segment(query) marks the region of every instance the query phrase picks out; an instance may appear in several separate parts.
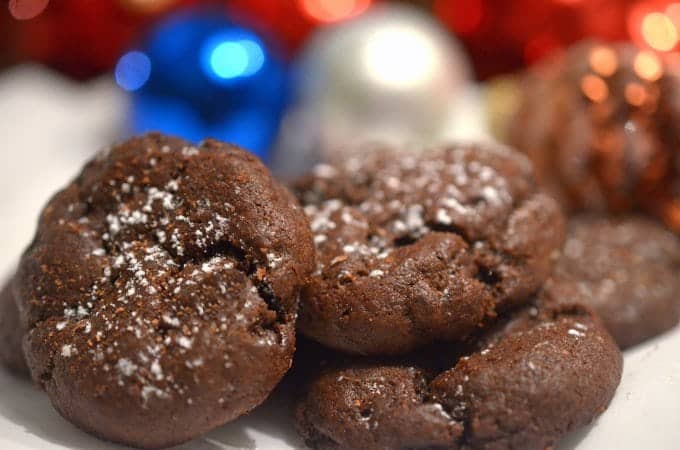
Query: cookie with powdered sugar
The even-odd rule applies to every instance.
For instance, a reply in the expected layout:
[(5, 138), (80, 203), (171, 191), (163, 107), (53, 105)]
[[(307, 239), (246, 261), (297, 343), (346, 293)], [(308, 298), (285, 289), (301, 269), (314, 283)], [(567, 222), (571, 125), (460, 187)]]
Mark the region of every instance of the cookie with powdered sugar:
[(34, 241), (21, 259), (15, 290), (26, 334), (24, 348), (32, 377), (48, 394), (57, 410), (74, 424), (105, 439), (145, 448), (161, 448), (184, 442), (250, 411), (264, 400), (289, 368), (295, 345), (295, 321), (300, 285), (314, 267), (312, 238), (303, 211), (289, 192), (275, 181), (257, 158), (233, 146), (208, 139), (196, 147), (182, 140), (151, 133), (119, 144), (87, 164), (80, 175), (45, 206)]
[(380, 149), (352, 157), (341, 163), (317, 166), (311, 173), (294, 183), (294, 190), (304, 205), (311, 224), (317, 251), (317, 269), (302, 294), (299, 329), (306, 335), (331, 348), (358, 354), (399, 354), (436, 340), (454, 341), (464, 339), (488, 318), (507, 308), (525, 303), (549, 275), (563, 240), (563, 218), (555, 201), (537, 191), (530, 163), (526, 157), (508, 148), (495, 145), (457, 144), (438, 150), (414, 154)]

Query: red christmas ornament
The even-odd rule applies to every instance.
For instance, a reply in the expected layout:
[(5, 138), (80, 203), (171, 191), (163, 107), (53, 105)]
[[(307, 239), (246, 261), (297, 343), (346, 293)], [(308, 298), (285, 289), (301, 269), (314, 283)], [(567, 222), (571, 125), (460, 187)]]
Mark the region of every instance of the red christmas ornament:
[(607, 41), (624, 40), (628, 37), (627, 20), (630, 5), (637, 2), (633, 0), (433, 0), (433, 11), (454, 32), (458, 34), (470, 53), (478, 75), (482, 79), (498, 74), (517, 70), (540, 59), (555, 50), (564, 48), (587, 37), (596, 37)]
[[(85, 79), (94, 76), (111, 69), (120, 56), (161, 13), (178, 6), (197, 3), (197, 0), (119, 0), (103, 1), (81, 0), (52, 0), (37, 17), (13, 24), (10, 44), (16, 59), (41, 62), (76, 78)], [(19, 5), (39, 0), (16, 0), (12, 3)]]

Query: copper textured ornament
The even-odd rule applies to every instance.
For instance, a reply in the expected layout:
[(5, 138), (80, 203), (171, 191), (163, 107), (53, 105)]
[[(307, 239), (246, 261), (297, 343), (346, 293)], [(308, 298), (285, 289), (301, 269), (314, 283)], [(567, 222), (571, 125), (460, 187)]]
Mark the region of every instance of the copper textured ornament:
[(536, 165), (539, 178), (569, 210), (604, 210), (619, 212), (635, 209), (643, 209), (662, 217), (671, 228), (680, 231), (680, 83), (676, 70), (651, 51), (638, 49), (628, 44), (610, 45), (595, 43), (582, 43), (537, 67), (524, 77), (519, 111), (510, 127), (509, 142), (528, 154)]
[(283, 172), (299, 171), (328, 155), (367, 141), (378, 141), (396, 144), (409, 143), (426, 143), (437, 140), (448, 126), (452, 108), (460, 98), (471, 72), (467, 59), (459, 46), (433, 18), (411, 7), (388, 5), (378, 5), (358, 18), (323, 30), (313, 38), (303, 54), (299, 66), (298, 97), (296, 106), (285, 120), (274, 166)]

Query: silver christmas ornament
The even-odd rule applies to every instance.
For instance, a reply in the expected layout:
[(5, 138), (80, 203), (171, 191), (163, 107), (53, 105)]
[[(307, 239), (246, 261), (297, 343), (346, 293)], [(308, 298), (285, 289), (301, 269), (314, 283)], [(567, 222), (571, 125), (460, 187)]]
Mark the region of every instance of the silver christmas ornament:
[(410, 7), (389, 5), (378, 5), (359, 18), (323, 29), (311, 39), (298, 64), (298, 99), (284, 120), (272, 165), (276, 172), (285, 176), (297, 175), (318, 161), (341, 155), (344, 149), (356, 148), (361, 143), (376, 141), (393, 145), (421, 146), (439, 141), (451, 131), (452, 115), (469, 82), (471, 73), (470, 65), (462, 49), (455, 39), (430, 16)]

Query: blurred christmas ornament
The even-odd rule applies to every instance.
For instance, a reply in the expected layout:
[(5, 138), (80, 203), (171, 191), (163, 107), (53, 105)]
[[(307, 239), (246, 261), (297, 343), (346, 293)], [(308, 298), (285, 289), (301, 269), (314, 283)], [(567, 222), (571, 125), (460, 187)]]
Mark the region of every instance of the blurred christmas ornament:
[(610, 45), (595, 43), (585, 43), (572, 48), (567, 54), (547, 61), (525, 77), (520, 110), (511, 126), (510, 142), (528, 154), (534, 162), (540, 180), (571, 210), (607, 210), (618, 212), (641, 208), (658, 215), (673, 229), (680, 232), (680, 133), (677, 126), (680, 121), (680, 75), (651, 50), (639, 50), (630, 44)]
[(261, 33), (271, 36), (276, 39), (289, 55), (293, 55), (304, 43), (311, 32), (319, 26), (342, 22), (357, 16), (365, 12), (376, 0), (230, 0), (227, 5), (231, 17), (240, 23), (245, 23)]
[(201, 0), (109, 0), (103, 1), (81, 0), (54, 0), (49, 3), (45, 0), (14, 0), (8, 4), (13, 15), (21, 14), (21, 18), (36, 17), (16, 24), (12, 27), (8, 50), (16, 61), (35, 61), (40, 62), (78, 79), (87, 79), (112, 69), (120, 55), (157, 19), (158, 15), (171, 9), (196, 3)]
[(135, 132), (157, 130), (179, 135), (193, 141), (200, 141), (208, 136), (238, 144), (264, 157), (277, 133), (283, 110), (288, 101), (289, 79), (286, 67), (269, 49), (262, 39), (251, 30), (235, 25), (222, 10), (200, 9), (180, 12), (168, 17), (154, 29), (140, 51), (132, 51), (122, 56), (116, 67), (116, 80), (121, 87), (133, 92), (132, 126)]
[(595, 37), (606, 40), (623, 40), (629, 38), (626, 25), (629, 6), (639, 0), (474, 0), (431, 0), (432, 7), (436, 16), (452, 31), (458, 35), (470, 53), (477, 75), (483, 79), (525, 67), (556, 50), (563, 49), (574, 43), (587, 37)]
[(441, 137), (457, 98), (461, 95), (470, 77), (470, 69), (466, 57), (456, 42), (429, 17), (412, 8), (382, 5), (376, 5), (372, 10), (357, 19), (323, 30), (313, 37), (303, 54), (297, 72), (297, 102), (295, 110), (286, 117), (274, 165), (282, 173), (297, 172), (343, 147), (351, 147), (360, 142), (373, 140), (397, 144), (434, 142)]

